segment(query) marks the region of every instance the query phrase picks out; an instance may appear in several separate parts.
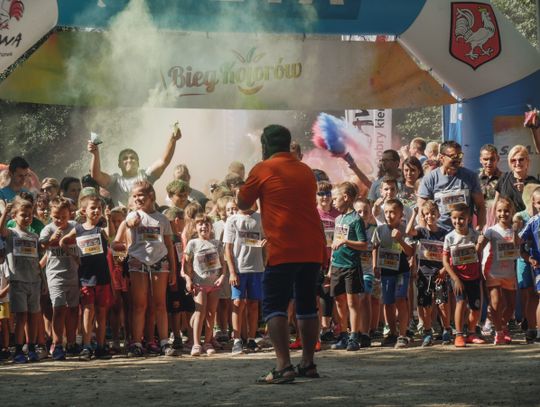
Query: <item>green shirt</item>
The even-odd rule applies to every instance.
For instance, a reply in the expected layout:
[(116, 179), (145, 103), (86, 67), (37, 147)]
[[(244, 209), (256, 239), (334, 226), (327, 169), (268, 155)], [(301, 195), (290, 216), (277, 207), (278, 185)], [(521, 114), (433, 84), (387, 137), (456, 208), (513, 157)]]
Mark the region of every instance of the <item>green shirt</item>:
[[(335, 221), (334, 240), (343, 239), (352, 241), (367, 242), (365, 227), (364, 223), (355, 210), (342, 215), (338, 216)], [(360, 267), (360, 251), (352, 249), (346, 245), (342, 245), (339, 249), (333, 251), (331, 264), (336, 267), (345, 268), (351, 268)]]
[[(33, 218), (32, 223), (30, 224), (28, 228), (27, 228), (29, 232), (36, 233), (34, 234), (40, 235), (41, 231), (44, 229), (45, 225), (38, 219), (34, 217)], [(14, 219), (11, 219), (7, 222), (6, 226), (9, 228), (13, 228), (17, 225)]]

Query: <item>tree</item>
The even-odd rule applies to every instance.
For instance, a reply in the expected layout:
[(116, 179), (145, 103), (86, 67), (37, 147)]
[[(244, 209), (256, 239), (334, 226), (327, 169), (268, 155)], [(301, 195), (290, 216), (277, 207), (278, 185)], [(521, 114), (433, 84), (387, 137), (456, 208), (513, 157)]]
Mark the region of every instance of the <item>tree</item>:
[(538, 42), (537, 33), (537, 24), (535, 14), (536, 9), (535, 0), (492, 0), (496, 7), (512, 21), (518, 31), (536, 47)]

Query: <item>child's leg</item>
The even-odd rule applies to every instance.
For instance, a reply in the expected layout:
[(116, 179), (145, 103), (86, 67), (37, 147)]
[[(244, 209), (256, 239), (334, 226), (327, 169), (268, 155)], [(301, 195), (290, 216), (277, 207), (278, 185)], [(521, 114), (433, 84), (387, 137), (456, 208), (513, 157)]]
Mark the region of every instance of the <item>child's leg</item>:
[(511, 289), (502, 289), (502, 294), (504, 303), (504, 307), (502, 315), (502, 320), (503, 326), (507, 326), (510, 320), (513, 318), (515, 310), (516, 295), (516, 291)]
[(409, 302), (406, 298), (400, 297), (402, 298), (396, 298), (396, 305), (398, 317), (399, 325), (399, 336), (406, 336), (409, 322)]
[(443, 324), (443, 329), (451, 328), (450, 327), (450, 305), (447, 303), (442, 303), (438, 305), (439, 313), (441, 320)]
[(419, 318), (423, 323), (423, 329), (426, 330), (431, 330), (432, 328), (432, 307), (431, 305), (429, 306), (417, 306)]
[(158, 335), (160, 340), (160, 347), (166, 344), (169, 336), (166, 303), (166, 292), (168, 281), (168, 273), (161, 272), (163, 273), (156, 273), (152, 274), (152, 290), (154, 310), (155, 319), (157, 326)]
[(335, 297), (337, 314), (338, 315), (340, 327), (342, 332), (347, 332), (348, 323), (349, 317), (347, 298), (346, 294), (341, 294)]
[(360, 294), (360, 310), (361, 308), (360, 317), (360, 332), (367, 334), (369, 334), (371, 325), (372, 317), (372, 295), (367, 293)]
[(99, 306), (95, 306), (95, 315), (96, 337), (97, 343), (99, 347), (104, 347), (105, 343), (106, 325), (108, 309), (110, 309), (106, 306), (97, 305)]
[(233, 331), (234, 339), (241, 339), (241, 335), (242, 325), (246, 303), (245, 299), (238, 298), (233, 300), (233, 310), (232, 319)]
[(396, 309), (396, 303), (391, 303), (393, 304), (384, 304), (384, 315), (385, 321), (389, 328), (389, 335), (397, 335)]
[(502, 315), (503, 301), (502, 297), (501, 288), (497, 286), (498, 287), (489, 287), (490, 305), (491, 311), (490, 315), (496, 331), (499, 332), (503, 330), (502, 321)]
[(201, 332), (204, 321), (205, 320), (207, 304), (207, 293), (200, 290), (194, 298), (195, 304), (195, 311), (192, 316), (191, 320), (191, 324), (193, 332), (193, 345), (201, 345)]
[(15, 339), (16, 345), (21, 347), (21, 350), (25, 342), (26, 337), (25, 332), (25, 327), (27, 323), (28, 319), (28, 312), (15, 312)]
[(147, 343), (153, 342), (155, 338), (155, 333), (156, 325), (155, 316), (154, 303), (150, 287), (150, 282), (147, 294), (147, 305), (145, 313), (145, 317), (144, 330), (143, 334), (145, 339)]
[(112, 333), (112, 337), (113, 341), (119, 341), (119, 336), (121, 324), (123, 308), (123, 301), (120, 290), (114, 290), (114, 301), (113, 305), (110, 310), (110, 324)]
[(2, 348), (9, 348), (10, 343), (10, 335), (9, 318), (7, 318), (0, 320), (0, 321), (2, 332)]
[(228, 298), (219, 298), (219, 305), (217, 309), (217, 325), (221, 332), (228, 334), (229, 322), (229, 315), (231, 311), (231, 300)]
[(457, 301), (456, 299), (455, 313), (454, 317), (455, 321), (456, 330), (458, 334), (463, 334), (464, 320), (464, 314), (466, 310), (466, 304), (465, 299), (458, 299)]
[(66, 316), (69, 309), (65, 306), (59, 306), (53, 308), (52, 322), (52, 327), (53, 341), (54, 345), (62, 345), (63, 341), (64, 328), (66, 324)]
[(248, 339), (254, 339), (256, 335), (258, 326), (259, 310), (259, 300), (247, 300), (248, 325)]
[(219, 300), (219, 291), (213, 291), (207, 294), (207, 300), (206, 316), (205, 325), (205, 343), (210, 344), (213, 338), (213, 330), (215, 318), (216, 313)]
[(132, 317), (131, 308), (131, 298), (128, 292), (121, 292), (123, 308), (122, 310), (123, 314), (123, 323), (124, 329), (125, 339), (129, 339), (131, 335), (131, 325), (132, 327), (131, 321)]
[(347, 305), (350, 318), (351, 328), (351, 332), (356, 333), (360, 332), (361, 322), (360, 298), (359, 294), (346, 294)]
[(132, 272), (130, 276), (131, 280), (131, 288), (130, 288), (132, 303), (132, 340), (136, 343), (140, 343), (143, 336), (145, 317), (147, 305), (148, 293), (148, 276), (146, 273), (138, 272)]
[(380, 318), (381, 310), (381, 304), (379, 299), (372, 295), (371, 296), (371, 301), (370, 299), (371, 305), (371, 312), (370, 331), (376, 331), (379, 327)]
[(67, 307), (67, 313), (65, 319), (65, 325), (67, 344), (71, 345), (75, 344), (76, 340), (76, 334), (78, 323), (79, 311), (79, 307), (77, 306), (75, 307)]
[(94, 321), (95, 307), (93, 303), (83, 304), (83, 345), (88, 346), (91, 344), (91, 338), (94, 325)]

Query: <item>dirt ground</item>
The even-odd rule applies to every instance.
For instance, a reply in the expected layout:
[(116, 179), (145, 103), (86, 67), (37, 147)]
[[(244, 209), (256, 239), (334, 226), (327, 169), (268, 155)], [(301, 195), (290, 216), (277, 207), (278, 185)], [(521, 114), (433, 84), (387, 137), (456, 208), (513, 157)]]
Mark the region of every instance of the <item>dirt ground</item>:
[[(273, 366), (273, 351), (263, 351), (255, 354), (232, 356), (226, 352), (207, 357), (194, 358), (186, 355), (178, 358), (164, 357), (133, 359), (116, 357), (108, 361), (81, 362), (74, 360), (55, 362), (49, 360), (27, 365), (0, 364), (0, 406), (96, 406), (107, 405), (112, 407), (133, 406), (234, 406), (241, 405), (298, 406), (341, 405), (398, 406), (409, 405), (432, 406), (540, 406), (540, 345), (527, 345), (520, 342), (508, 346), (476, 345), (461, 349), (437, 345), (428, 349), (416, 347), (400, 350), (375, 347), (355, 352), (324, 350), (317, 354), (317, 363), (322, 377), (318, 379), (298, 379), (291, 385), (256, 385), (253, 380)], [(298, 363), (300, 352), (293, 353), (293, 361)]]

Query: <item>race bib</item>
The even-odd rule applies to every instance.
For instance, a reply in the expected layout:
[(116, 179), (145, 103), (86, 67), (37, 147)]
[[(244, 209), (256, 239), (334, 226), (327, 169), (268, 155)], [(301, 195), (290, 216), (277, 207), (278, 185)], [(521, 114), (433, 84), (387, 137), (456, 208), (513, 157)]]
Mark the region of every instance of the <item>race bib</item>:
[(82, 257), (94, 255), (103, 254), (104, 253), (102, 243), (102, 239), (101, 234), (90, 234), (92, 235), (81, 236), (76, 238), (77, 245), (81, 253)]
[(477, 263), (478, 259), (476, 248), (474, 244), (462, 244), (464, 245), (453, 246), (451, 249), (451, 257), (453, 265), (463, 265)]
[(333, 239), (333, 241), (336, 241), (347, 240), (349, 235), (349, 225), (336, 225), (335, 228)]
[(377, 261), (377, 267), (382, 268), (398, 271), (399, 269), (400, 257), (401, 251), (391, 249), (387, 249), (379, 248), (378, 252)]
[(260, 240), (260, 233), (256, 232), (239, 231), (239, 236), (241, 243), (243, 246), (252, 247), (262, 247), (262, 240)]
[(469, 195), (469, 191), (466, 187), (465, 189), (454, 190), (439, 192), (435, 193), (434, 198), (438, 203), (439, 209), (441, 214), (448, 214), (452, 210), (455, 205), (460, 204), (467, 204), (467, 199)]
[(506, 261), (510, 260), (511, 261), (516, 260), (519, 256), (519, 251), (518, 247), (511, 242), (505, 241), (496, 241), (496, 251), (497, 255), (496, 257), (498, 261)]
[(363, 271), (371, 270), (372, 268), (372, 252), (368, 251), (360, 251), (360, 256), (361, 266)]
[(208, 250), (203, 250), (199, 252), (195, 255), (195, 259), (198, 264), (200, 272), (205, 273), (209, 272), (214, 271), (214, 272), (221, 268), (220, 258), (217, 250), (213, 249), (206, 249)]
[(27, 257), (38, 258), (37, 239), (29, 239), (14, 237), (13, 240), (13, 255), (19, 257)]
[(137, 236), (139, 242), (162, 242), (161, 230), (159, 226), (138, 226), (137, 229)]
[(118, 251), (111, 248), (112, 254), (113, 257), (120, 258), (126, 258), (128, 254), (127, 251)]
[(419, 259), (424, 260), (431, 261), (442, 262), (443, 246), (443, 242), (423, 239), (419, 241), (418, 250), (418, 255)]
[(331, 248), (334, 237), (334, 228), (325, 228), (324, 230), (326, 241), (326, 246)]
[(182, 261), (183, 255), (183, 246), (181, 242), (176, 242), (178, 243), (174, 243), (174, 245), (179, 261)]

